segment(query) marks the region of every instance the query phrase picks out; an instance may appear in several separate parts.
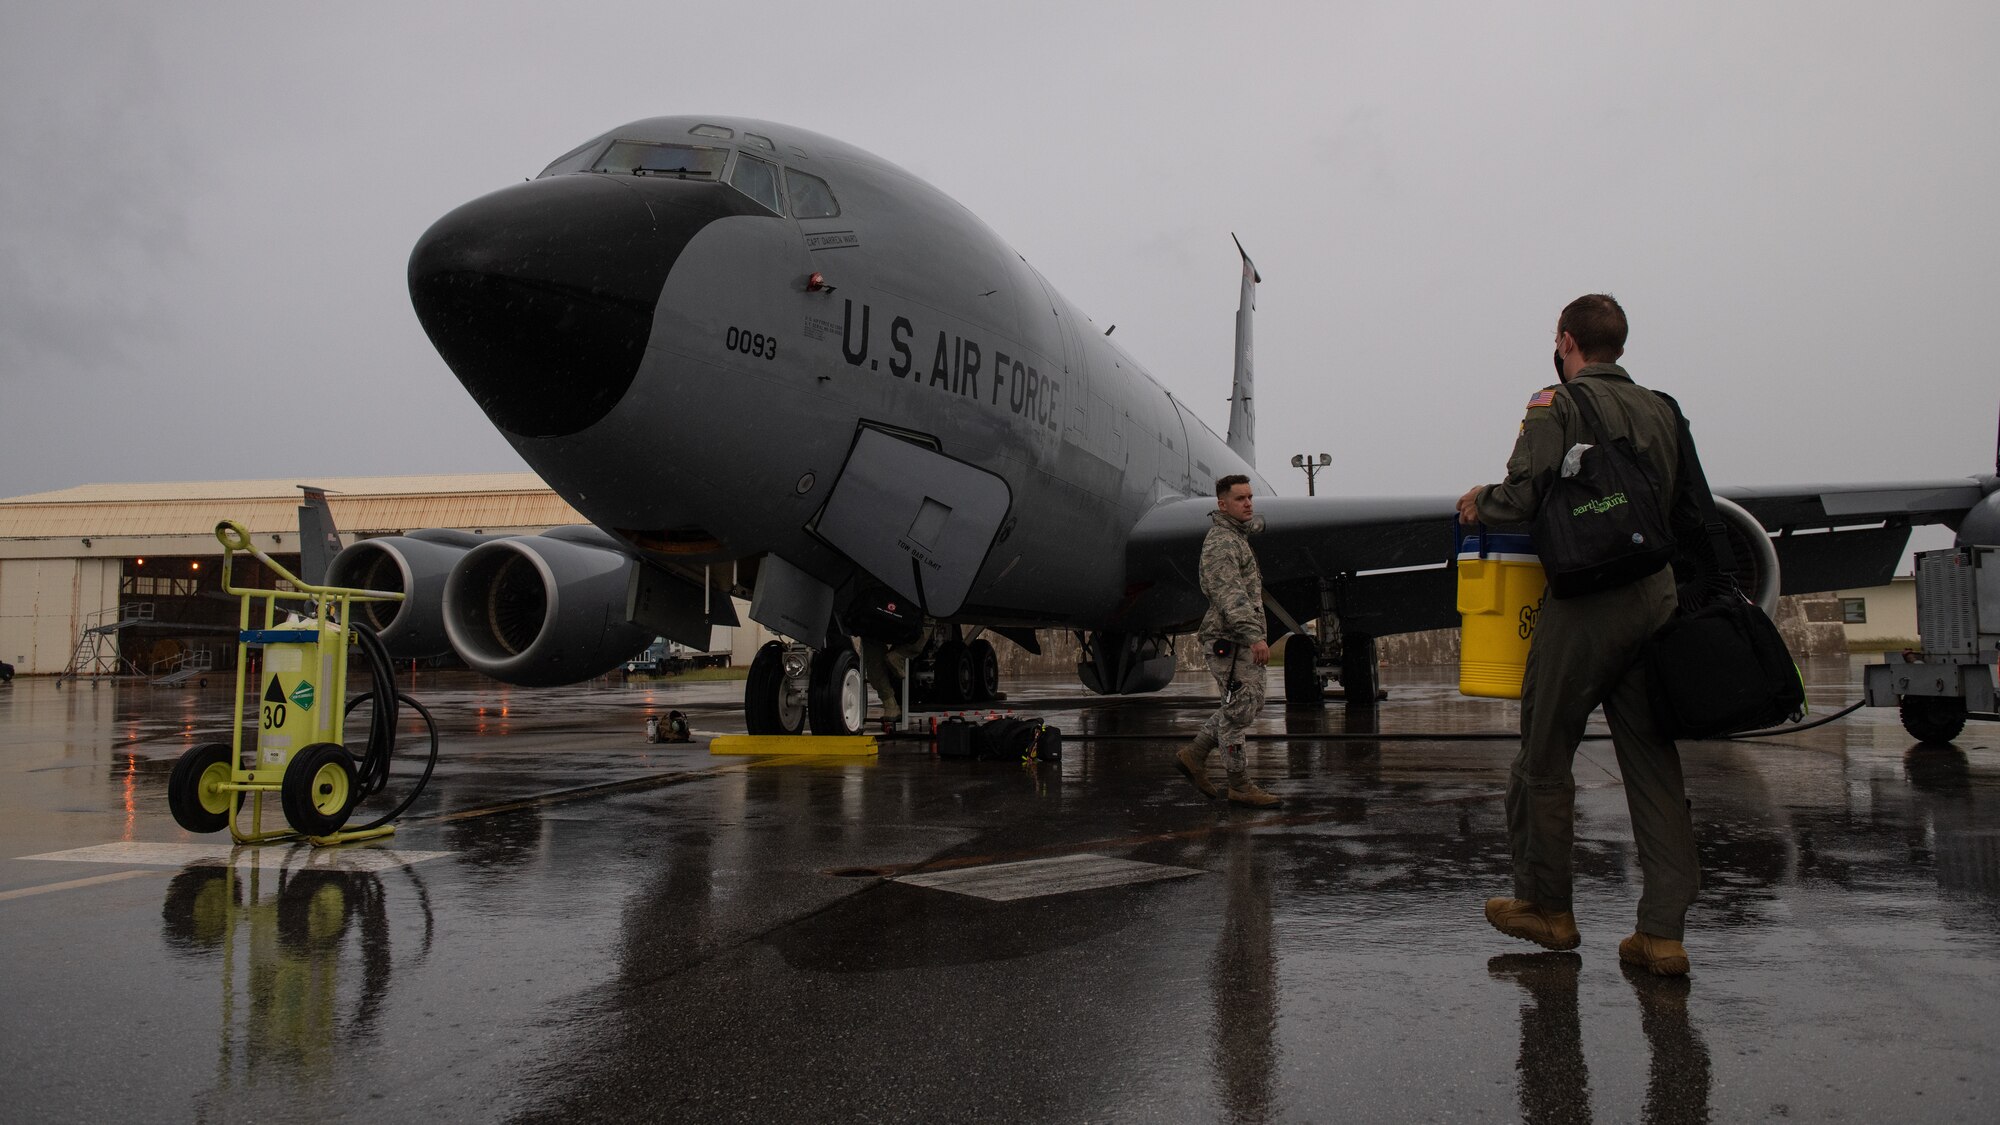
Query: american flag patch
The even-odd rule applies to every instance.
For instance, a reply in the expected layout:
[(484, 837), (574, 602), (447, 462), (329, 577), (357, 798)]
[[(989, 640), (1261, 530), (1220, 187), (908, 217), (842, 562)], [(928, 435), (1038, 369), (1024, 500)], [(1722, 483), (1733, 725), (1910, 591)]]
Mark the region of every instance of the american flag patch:
[(1527, 405), (1529, 408), (1550, 406), (1554, 398), (1554, 389), (1545, 389), (1532, 396)]

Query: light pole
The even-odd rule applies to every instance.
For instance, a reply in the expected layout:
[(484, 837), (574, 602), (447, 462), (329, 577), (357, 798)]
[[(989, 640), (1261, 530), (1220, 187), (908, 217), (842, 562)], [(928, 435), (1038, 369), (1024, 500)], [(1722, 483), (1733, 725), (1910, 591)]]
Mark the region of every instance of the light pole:
[(1314, 457), (1310, 455), (1294, 455), (1291, 459), (1292, 466), (1302, 469), (1307, 474), (1309, 496), (1315, 495), (1315, 478), (1318, 470), (1329, 465), (1331, 460), (1329, 454), (1321, 453)]

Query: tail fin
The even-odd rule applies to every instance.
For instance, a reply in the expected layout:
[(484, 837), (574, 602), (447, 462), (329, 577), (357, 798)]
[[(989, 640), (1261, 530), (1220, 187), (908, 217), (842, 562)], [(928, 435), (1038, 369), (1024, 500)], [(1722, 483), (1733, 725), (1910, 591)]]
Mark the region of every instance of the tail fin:
[(1253, 401), (1253, 359), (1252, 330), (1255, 307), (1255, 287), (1262, 279), (1247, 254), (1232, 234), (1242, 260), (1242, 276), (1239, 308), (1236, 318), (1235, 365), (1226, 442), (1229, 447), (1251, 465), (1255, 464), (1255, 419)]
[(304, 502), (298, 507), (301, 576), (309, 584), (324, 584), (332, 560), (342, 547), (324, 490), (313, 486), (299, 486), (304, 493)]

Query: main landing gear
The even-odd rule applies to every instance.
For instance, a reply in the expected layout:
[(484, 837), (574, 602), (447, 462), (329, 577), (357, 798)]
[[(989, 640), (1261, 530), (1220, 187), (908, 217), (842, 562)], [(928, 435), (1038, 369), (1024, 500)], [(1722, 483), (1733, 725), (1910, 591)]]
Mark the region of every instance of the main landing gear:
[[(848, 638), (841, 637), (829, 648), (817, 650), (803, 644), (768, 641), (752, 659), (745, 687), (746, 728), (750, 734), (769, 735), (823, 734), (850, 735), (861, 733), (866, 723), (868, 692), (860, 659)], [(908, 672), (916, 677), (915, 695), (924, 702), (944, 705), (990, 703), (1001, 698), (998, 655), (992, 643), (980, 637), (969, 642), (952, 637), (909, 661)]]
[(1284, 657), (1285, 704), (1290, 707), (1319, 706), (1324, 702), (1325, 683), (1331, 667), (1338, 670), (1330, 674), (1341, 683), (1343, 697), (1349, 707), (1373, 707), (1379, 698), (1379, 684), (1375, 638), (1356, 634), (1342, 634), (1335, 638), (1333, 652), (1324, 656), (1315, 638), (1302, 634), (1294, 634), (1286, 639)]
[(866, 717), (866, 689), (859, 658), (849, 641), (842, 636), (832, 647), (817, 651), (805, 645), (771, 641), (762, 646), (751, 663), (745, 689), (746, 728), (752, 735), (797, 735), (809, 724), (813, 734), (852, 735), (861, 733)]
[[(990, 702), (999, 698), (999, 671), (997, 654), (992, 644), (982, 638), (967, 642), (954, 638), (938, 644), (929, 657), (932, 673), (927, 685), (920, 673), (918, 680), (919, 695), (928, 702), (948, 704)], [(924, 658), (919, 656), (912, 664), (920, 664)]]

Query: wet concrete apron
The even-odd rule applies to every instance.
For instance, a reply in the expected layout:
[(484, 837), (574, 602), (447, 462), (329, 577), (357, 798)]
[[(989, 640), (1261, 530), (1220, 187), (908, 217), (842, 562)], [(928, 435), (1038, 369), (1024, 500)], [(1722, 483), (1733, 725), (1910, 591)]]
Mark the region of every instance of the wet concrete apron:
[[(1203, 801), (1167, 760), (1205, 711), (1193, 680), (1156, 699), (1103, 703), (1059, 683), (1013, 685), (1017, 711), (1052, 714), (1067, 732), (1145, 736), (1071, 743), (1060, 766), (940, 761), (900, 743), (869, 763), (712, 757), (702, 748), (644, 744), (644, 716), (680, 707), (700, 734), (742, 730), (737, 685), (630, 684), (525, 692), (446, 675), (414, 687), (446, 727), (439, 775), (391, 840), (343, 849), (241, 848), (179, 831), (166, 812), (165, 777), (181, 749), (227, 730), (228, 688), (0, 686), (0, 1102), (9, 1120), (1111, 1120), (1993, 1120), (2000, 1105), (2000, 727), (1974, 723), (1954, 748), (1914, 747), (1888, 710), (1767, 742), (1684, 746), (1706, 883), (1688, 926), (1693, 979), (1673, 982), (1621, 971), (1614, 945), (1631, 930), (1638, 875), (1611, 747), (1590, 741), (1578, 756), (1578, 953), (1546, 954), (1487, 929), (1479, 903), (1509, 888), (1500, 798), (1513, 748), (1508, 742), (1313, 740), (1318, 733), (1505, 731), (1513, 705), (1458, 698), (1448, 671), (1391, 669), (1376, 716), (1267, 709), (1251, 762), (1285, 807), (1257, 814)], [(1858, 696), (1859, 668), (1836, 660), (1809, 669), (1815, 706), (1825, 712)]]

